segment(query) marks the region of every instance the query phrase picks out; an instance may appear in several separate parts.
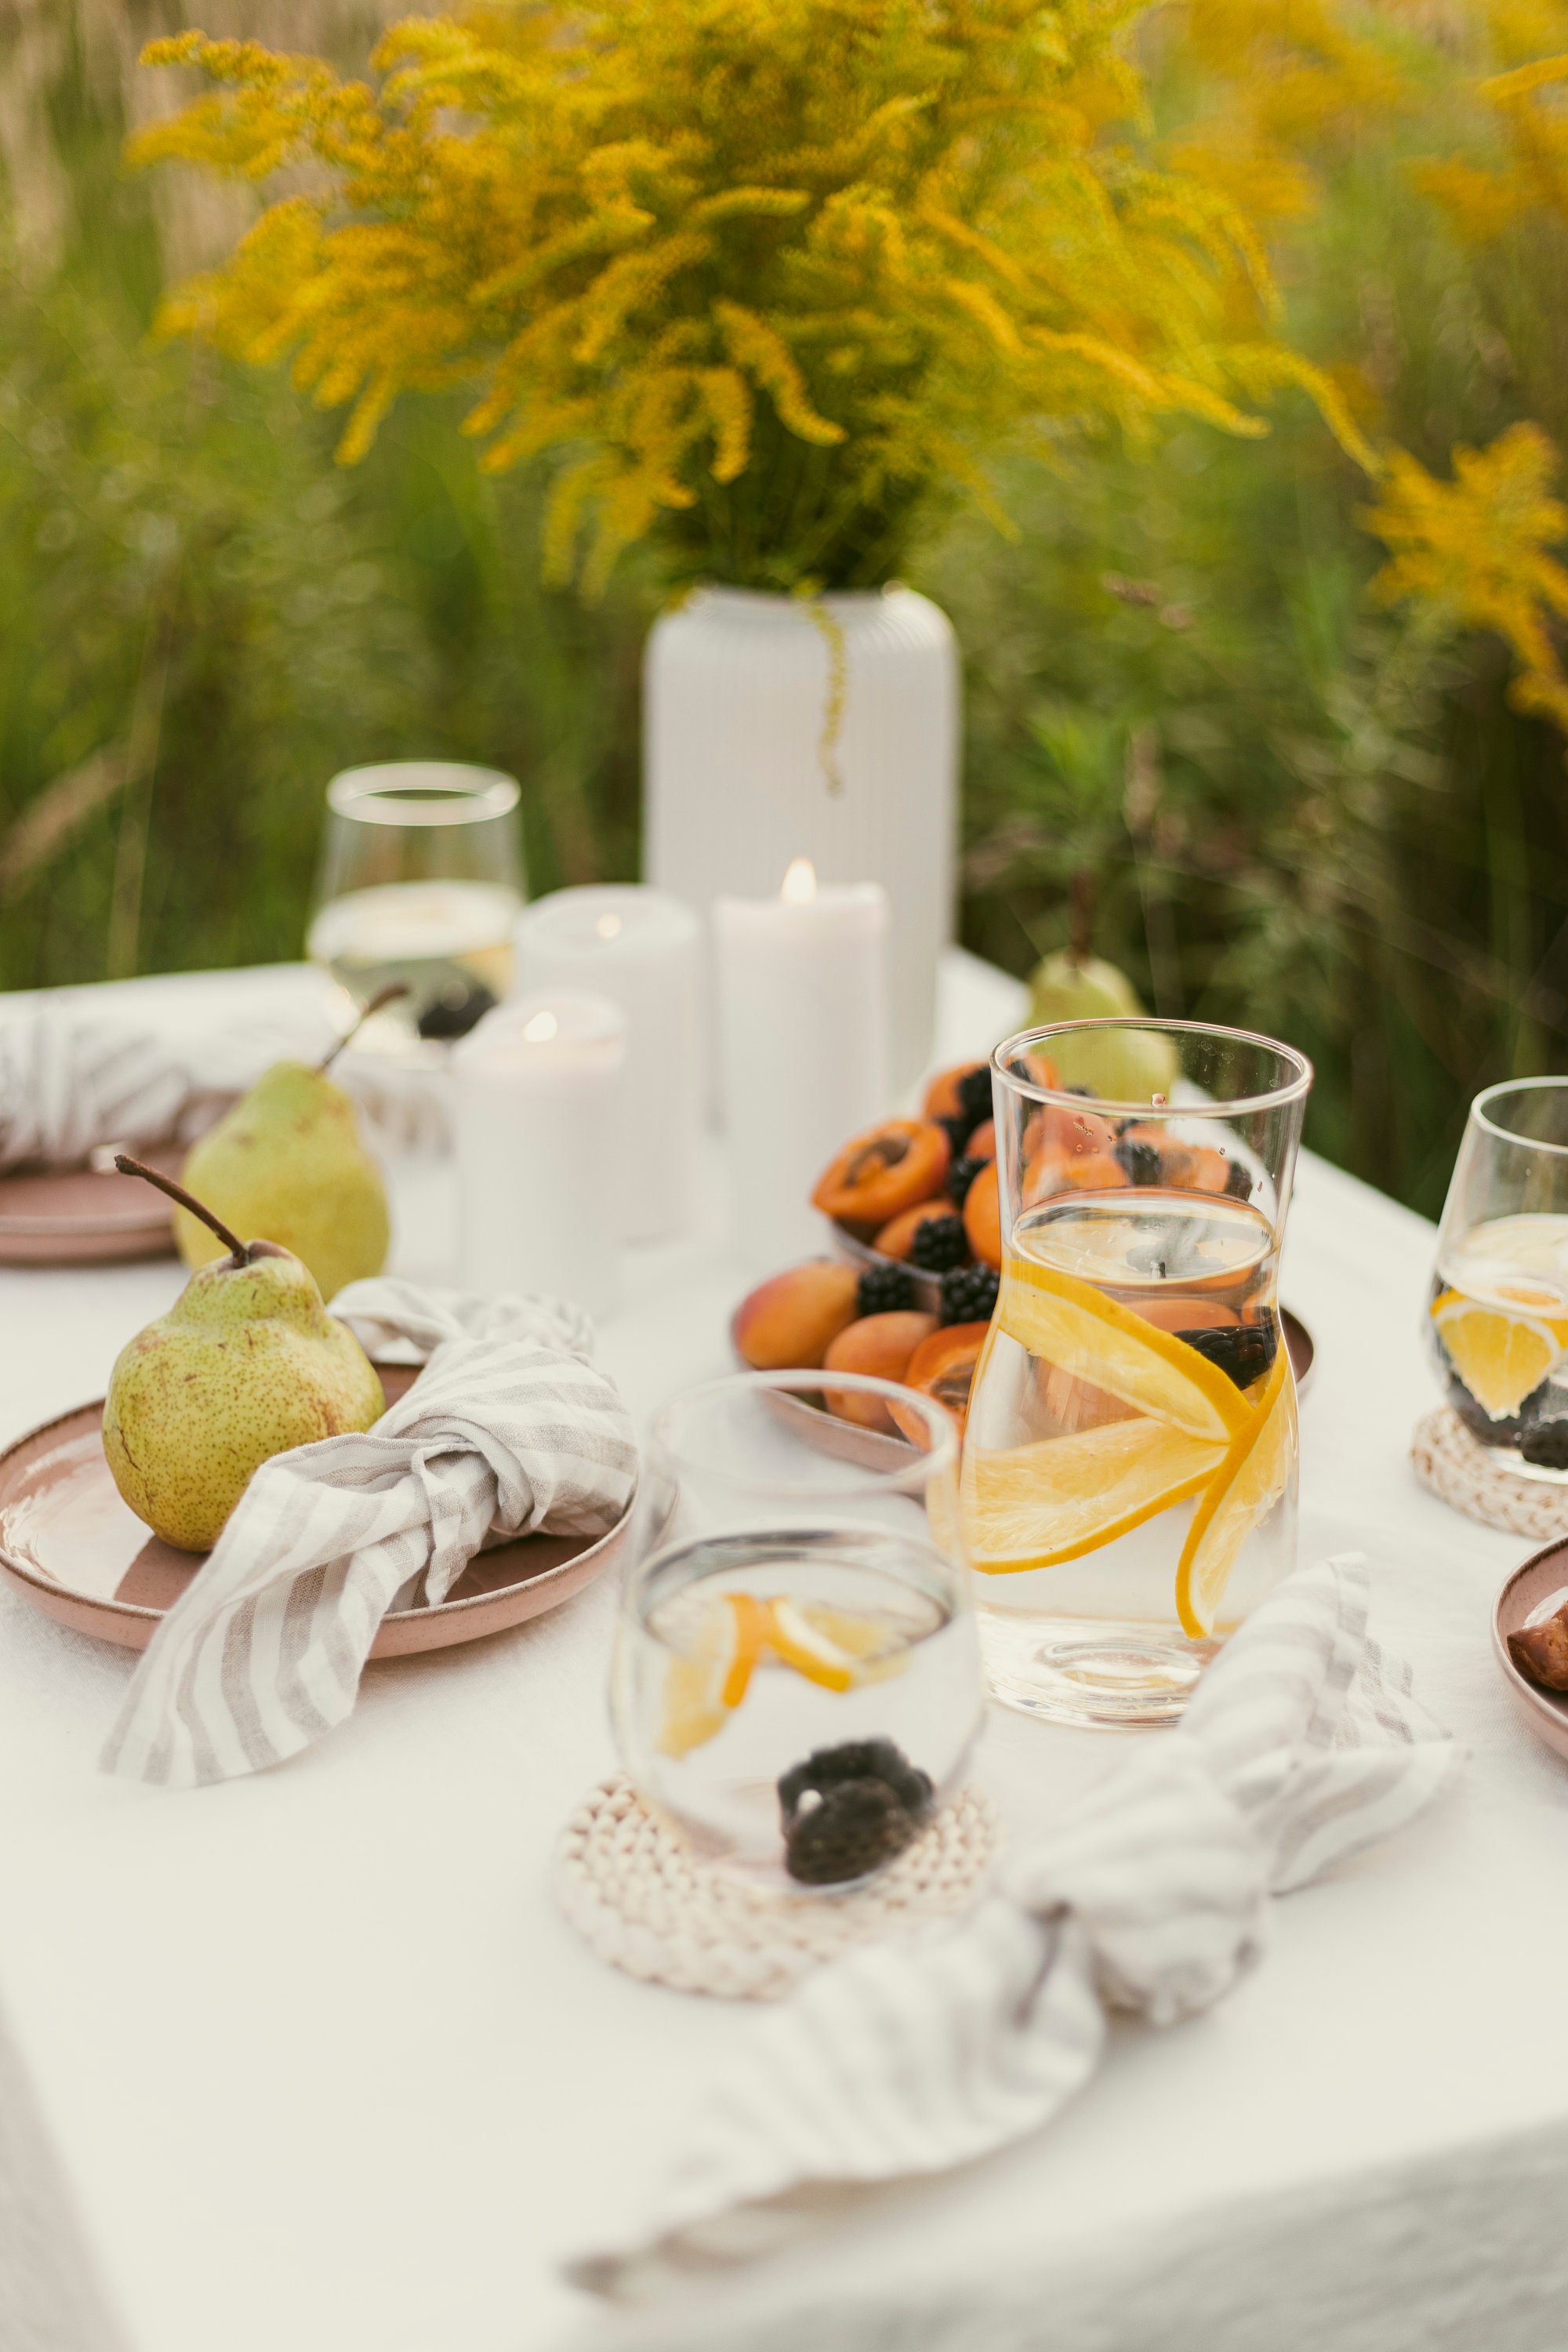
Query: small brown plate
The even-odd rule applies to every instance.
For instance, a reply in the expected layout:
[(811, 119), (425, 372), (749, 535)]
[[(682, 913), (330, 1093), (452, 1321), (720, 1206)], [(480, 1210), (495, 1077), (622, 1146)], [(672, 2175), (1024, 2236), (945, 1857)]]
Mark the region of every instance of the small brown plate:
[[(31, 1432), (0, 1454), (0, 1576), (42, 1613), (74, 1629), (132, 1649), (145, 1649), (163, 1613), (184, 1591), (208, 1555), (180, 1552), (152, 1534), (121, 1500), (102, 1454), (100, 1399)], [(531, 1536), (476, 1554), (443, 1604), (388, 1612), (369, 1654), (378, 1659), (453, 1646), (521, 1623), (562, 1604), (600, 1574), (617, 1557), (630, 1524), (632, 1505), (602, 1538)], [(389, 1403), (405, 1391), (418, 1373), (416, 1366), (379, 1366)]]
[[(0, 1265), (52, 1266), (132, 1260), (174, 1254), (170, 1202), (140, 1179), (76, 1168), (0, 1177)], [(181, 1154), (150, 1155), (148, 1164), (171, 1176), (176, 1172)]]
[(1493, 1611), (1493, 1651), (1516, 1707), (1531, 1730), (1560, 1756), (1568, 1760), (1568, 1695), (1546, 1690), (1521, 1672), (1508, 1651), (1508, 1636), (1522, 1630), (1533, 1611), (1551, 1596), (1568, 1588), (1568, 1538), (1561, 1538), (1532, 1555), (1504, 1581)]

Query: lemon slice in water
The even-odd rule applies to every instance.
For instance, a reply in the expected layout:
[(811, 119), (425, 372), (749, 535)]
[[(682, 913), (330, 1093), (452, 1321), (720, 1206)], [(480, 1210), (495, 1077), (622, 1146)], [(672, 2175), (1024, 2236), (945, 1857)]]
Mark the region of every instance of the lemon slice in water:
[(1524, 1315), (1511, 1315), (1472, 1302), (1460, 1292), (1449, 1290), (1435, 1300), (1432, 1314), (1445, 1349), (1468, 1391), (1494, 1420), (1510, 1417), (1563, 1357), (1568, 1325)]
[(971, 1446), (963, 1467), (963, 1514), (969, 1557), (974, 1568), (987, 1574), (1014, 1573), (1063, 1563), (1110, 1542), (1204, 1486), (1226, 1457), (1224, 1444), (1148, 1418), (1136, 1418), (989, 1454)]
[(1247, 1405), (1247, 1423), (1235, 1438), (1195, 1509), (1177, 1571), (1175, 1601), (1183, 1630), (1193, 1639), (1211, 1634), (1223, 1596), (1247, 1538), (1269, 1513), (1288, 1486), (1296, 1453), (1295, 1400), (1287, 1348), (1281, 1343), (1255, 1402)]
[(1109, 1392), (1158, 1422), (1210, 1444), (1226, 1444), (1250, 1422), (1250, 1408), (1226, 1375), (1191, 1345), (1157, 1327), (1084, 1281), (1016, 1256), (1007, 1260), (995, 1314), (996, 1327), (1035, 1355)]

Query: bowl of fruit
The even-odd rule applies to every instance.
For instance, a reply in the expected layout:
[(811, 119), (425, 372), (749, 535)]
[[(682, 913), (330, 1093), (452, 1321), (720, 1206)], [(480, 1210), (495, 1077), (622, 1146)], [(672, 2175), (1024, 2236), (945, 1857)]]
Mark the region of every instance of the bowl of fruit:
[[(1000, 1208), (989, 1063), (973, 1062), (945, 1069), (928, 1082), (918, 1115), (890, 1117), (849, 1140), (819, 1179), (811, 1197), (826, 1219), (829, 1255), (786, 1269), (749, 1293), (731, 1318), (731, 1337), (738, 1359), (752, 1369), (863, 1372), (900, 1382), (943, 1403), (963, 1431), (973, 1380), (998, 1295), (1002, 1260)], [(1243, 1162), (1174, 1139), (1165, 1126), (1097, 1109), (1100, 1095), (1089, 1084), (1068, 1084), (1079, 1103), (1042, 1113), (1032, 1161), (1032, 1194), (1151, 1187), (1222, 1193), (1250, 1181)], [(851, 1428), (867, 1451), (904, 1442), (884, 1406), (825, 1382), (816, 1412)], [(1300, 1393), (1311, 1366), (1314, 1343), (1299, 1319), (1284, 1309), (1281, 1321)], [(1055, 1065), (1041, 1064), (1042, 1085), (1062, 1085)]]

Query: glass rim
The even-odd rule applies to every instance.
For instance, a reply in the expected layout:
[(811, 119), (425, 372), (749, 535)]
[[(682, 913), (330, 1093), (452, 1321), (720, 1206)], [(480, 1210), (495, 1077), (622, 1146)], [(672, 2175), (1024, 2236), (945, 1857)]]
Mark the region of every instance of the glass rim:
[(352, 768), (331, 777), (325, 796), (333, 814), (351, 822), (401, 827), (464, 825), (500, 818), (517, 808), (521, 791), (517, 780), (502, 772), (457, 761), (411, 761), (376, 763)]
[[(957, 1466), (958, 1433), (950, 1414), (932, 1399), (899, 1382), (878, 1376), (818, 1368), (756, 1370), (729, 1374), (682, 1391), (659, 1407), (647, 1425), (648, 1450), (657, 1448), (670, 1467), (735, 1492), (802, 1502), (851, 1502), (881, 1496), (912, 1493)], [(902, 1447), (910, 1458), (879, 1473), (866, 1465), (866, 1476), (847, 1486), (842, 1477), (816, 1484), (794, 1475), (773, 1483), (693, 1458), (669, 1441), (668, 1423), (678, 1412), (711, 1402), (749, 1394), (818, 1392), (826, 1386), (914, 1408), (933, 1441), (929, 1451), (879, 1431), (864, 1429), (808, 1405), (813, 1419), (837, 1430)], [(823, 1455), (843, 1468), (845, 1455)], [(802, 1442), (810, 1442), (803, 1426)]]
[(1032, 1049), (1050, 1039), (1089, 1031), (1129, 1030), (1152, 1031), (1175, 1035), (1199, 1035), (1260, 1048), (1294, 1066), (1295, 1075), (1280, 1085), (1255, 1094), (1198, 1103), (1130, 1101), (1094, 1096), (1091, 1105), (1097, 1112), (1134, 1116), (1225, 1118), (1285, 1108), (1306, 1097), (1315, 1074), (1310, 1060), (1299, 1050), (1268, 1035), (1215, 1024), (1140, 1015), (1094, 1017), (1045, 1024), (1014, 1034), (995, 1046), (989, 1059), (993, 1073), (1017, 1094), (1044, 1105), (1081, 1109), (1087, 1097), (1069, 1087), (1053, 1088), (1020, 1076), (1004, 1066), (1005, 1056)]
[(1481, 1129), (1495, 1139), (1531, 1150), (1568, 1157), (1568, 1144), (1522, 1135), (1491, 1118), (1489, 1108), (1496, 1098), (1506, 1094), (1542, 1091), (1554, 1087), (1568, 1091), (1568, 1077), (1551, 1075), (1529, 1078), (1515, 1078), (1499, 1081), (1479, 1093), (1470, 1105), (1469, 1117)]

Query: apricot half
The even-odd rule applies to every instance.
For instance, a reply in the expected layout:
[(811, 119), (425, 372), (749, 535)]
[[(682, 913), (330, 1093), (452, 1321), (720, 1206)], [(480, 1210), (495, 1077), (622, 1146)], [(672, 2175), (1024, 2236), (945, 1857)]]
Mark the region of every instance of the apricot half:
[(999, 1271), (1002, 1265), (998, 1172), (994, 1160), (982, 1168), (969, 1187), (963, 1212), (966, 1236), (974, 1257)]
[(948, 1138), (941, 1127), (925, 1119), (893, 1118), (856, 1138), (824, 1173), (812, 1195), (814, 1205), (833, 1219), (870, 1234), (904, 1209), (931, 1199), (942, 1189), (951, 1156)]
[(755, 1370), (816, 1369), (821, 1366), (830, 1344), (856, 1318), (858, 1276), (853, 1267), (823, 1260), (792, 1267), (763, 1283), (747, 1297), (737, 1312), (733, 1328), (736, 1347), (746, 1362)]
[(980, 1062), (970, 1062), (943, 1070), (928, 1082), (922, 1102), (923, 1116), (929, 1119), (963, 1116), (963, 1108), (958, 1091), (961, 1083), (977, 1070), (984, 1069), (985, 1065)]
[[(837, 1335), (826, 1349), (823, 1369), (830, 1371), (853, 1372), (900, 1381), (914, 1352), (939, 1328), (934, 1315), (901, 1309), (859, 1318)], [(829, 1411), (840, 1419), (891, 1433), (895, 1426), (882, 1399), (874, 1396), (825, 1386), (824, 1394)]]
[[(902, 1374), (903, 1384), (942, 1404), (957, 1422), (961, 1433), (964, 1426), (976, 1367), (990, 1326), (988, 1322), (973, 1321), (938, 1328), (913, 1351)], [(924, 1435), (916, 1425), (904, 1428), (904, 1433), (918, 1440)], [(895, 1420), (899, 1420), (898, 1408), (893, 1407)]]

